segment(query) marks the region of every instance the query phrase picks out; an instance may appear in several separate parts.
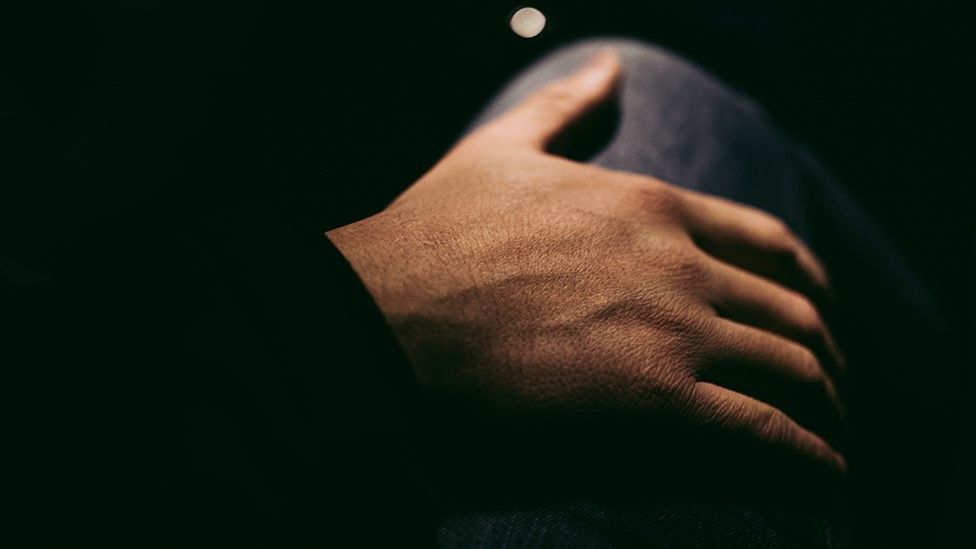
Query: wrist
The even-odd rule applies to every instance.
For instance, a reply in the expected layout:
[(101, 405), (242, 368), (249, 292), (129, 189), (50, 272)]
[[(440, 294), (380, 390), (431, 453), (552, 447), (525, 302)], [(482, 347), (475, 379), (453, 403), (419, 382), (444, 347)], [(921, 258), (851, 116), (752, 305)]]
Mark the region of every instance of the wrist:
[(384, 264), (388, 264), (390, 251), (385, 243), (387, 239), (376, 235), (383, 226), (373, 218), (383, 215), (381, 213), (356, 222), (327, 231), (325, 235), (346, 259), (373, 298), (383, 311), (381, 303), (388, 292), (384, 287)]
[(385, 210), (367, 218), (326, 232), (326, 236), (346, 259), (359, 277), (381, 311), (392, 324), (396, 317), (407, 314), (421, 305), (418, 301), (423, 301), (424, 290), (438, 274), (440, 263), (434, 251), (425, 249), (425, 231), (415, 226), (410, 217), (391, 210)]

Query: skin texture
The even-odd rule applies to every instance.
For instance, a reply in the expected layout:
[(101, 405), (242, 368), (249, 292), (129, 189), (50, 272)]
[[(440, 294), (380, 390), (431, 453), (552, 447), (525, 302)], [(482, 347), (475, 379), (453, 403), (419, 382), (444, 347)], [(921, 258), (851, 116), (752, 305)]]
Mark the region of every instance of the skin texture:
[(611, 98), (621, 69), (616, 55), (608, 50), (574, 75), (547, 85), (516, 107), (470, 134), (382, 213), (327, 233), (363, 280), (404, 347), (422, 384), (431, 391), (470, 400), (489, 410), (511, 414), (585, 412), (679, 418), (683, 425), (730, 434), (759, 450), (789, 454), (838, 474), (845, 470), (844, 458), (827, 442), (843, 425), (843, 411), (833, 383), (844, 362), (815, 304), (828, 303), (827, 276), (816, 258), (780, 221), (756, 209), (682, 189), (648, 177), (578, 163), (548, 153), (545, 147), (588, 111)]

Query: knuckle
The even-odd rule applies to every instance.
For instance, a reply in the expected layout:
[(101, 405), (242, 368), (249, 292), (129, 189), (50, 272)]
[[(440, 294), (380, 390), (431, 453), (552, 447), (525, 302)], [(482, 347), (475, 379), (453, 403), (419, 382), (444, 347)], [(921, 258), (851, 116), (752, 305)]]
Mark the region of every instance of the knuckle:
[(683, 245), (679, 243), (674, 243), (666, 248), (664, 259), (678, 275), (696, 281), (702, 281), (706, 275), (706, 264), (701, 254), (695, 252), (691, 246)]
[(680, 321), (681, 333), (684, 342), (695, 347), (688, 350), (690, 355), (688, 361), (690, 365), (698, 365), (704, 360), (701, 356), (700, 347), (705, 340), (718, 338), (712, 317), (688, 307), (684, 306), (681, 313), (678, 317)]
[(664, 403), (674, 403), (686, 401), (691, 393), (695, 381), (688, 371), (680, 367), (674, 366), (664, 369), (659, 368), (645, 369), (639, 372), (637, 381), (652, 389), (653, 395)]
[(649, 178), (639, 177), (634, 186), (635, 200), (640, 206), (642, 210), (653, 212), (660, 214), (669, 213), (675, 211), (679, 206), (680, 197), (678, 192), (673, 188), (665, 183)]
[[(668, 356), (668, 365), (673, 368), (690, 376), (697, 377), (700, 371), (705, 367), (706, 359), (702, 354), (701, 349), (709, 335), (706, 321), (701, 316), (681, 309), (687, 307), (678, 303), (668, 306), (673, 310), (663, 319), (658, 322), (656, 328), (659, 332), (662, 343), (658, 347), (665, 348)], [(655, 353), (659, 354), (659, 350), (655, 349)]]

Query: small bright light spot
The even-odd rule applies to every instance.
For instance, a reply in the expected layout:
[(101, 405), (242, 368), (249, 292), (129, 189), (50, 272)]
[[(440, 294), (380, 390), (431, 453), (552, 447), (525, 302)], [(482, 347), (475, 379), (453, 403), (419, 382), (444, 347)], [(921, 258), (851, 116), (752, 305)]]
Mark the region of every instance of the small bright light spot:
[(513, 31), (518, 35), (524, 38), (531, 38), (537, 36), (544, 29), (546, 22), (546, 16), (536, 8), (528, 7), (520, 9), (513, 14), (510, 21), (510, 25)]

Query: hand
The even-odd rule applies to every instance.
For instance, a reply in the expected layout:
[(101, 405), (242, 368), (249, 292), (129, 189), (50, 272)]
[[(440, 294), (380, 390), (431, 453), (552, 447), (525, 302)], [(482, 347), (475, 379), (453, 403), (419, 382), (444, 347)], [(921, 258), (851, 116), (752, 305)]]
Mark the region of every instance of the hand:
[(841, 408), (828, 369), (835, 372), (842, 361), (813, 301), (826, 289), (826, 274), (810, 251), (778, 220), (758, 210), (675, 187), (653, 178), (578, 163), (546, 153), (547, 144), (586, 112), (611, 96), (620, 70), (618, 58), (609, 51), (575, 74), (545, 87), (519, 105), (465, 137), (444, 158), (382, 213), (327, 233), (361, 277), (403, 345), (422, 383), (431, 390), (469, 399), (498, 412), (588, 411), (679, 417), (690, 425), (721, 430), (762, 449), (798, 456), (836, 472), (845, 469), (844, 460), (822, 436), (841, 422)]

